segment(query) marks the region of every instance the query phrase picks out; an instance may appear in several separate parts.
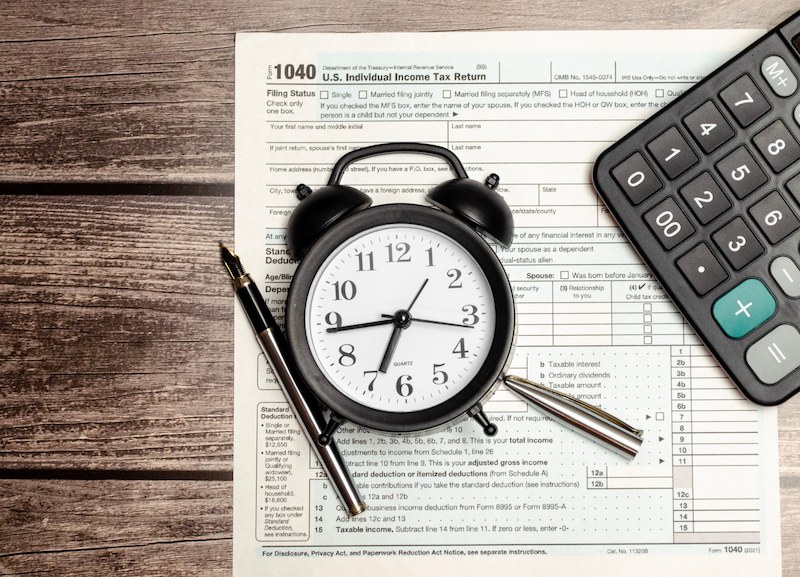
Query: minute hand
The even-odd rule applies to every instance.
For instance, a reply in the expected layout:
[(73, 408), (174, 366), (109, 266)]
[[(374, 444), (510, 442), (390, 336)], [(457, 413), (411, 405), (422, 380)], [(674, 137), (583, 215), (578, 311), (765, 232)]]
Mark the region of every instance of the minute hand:
[[(411, 317), (411, 323), (416, 322), (449, 326), (452, 326), (471, 329), (475, 326), (469, 325), (449, 322), (441, 321), (426, 319), (422, 319), (415, 317)], [(393, 318), (393, 315), (382, 314), (381, 316), (384, 318)]]

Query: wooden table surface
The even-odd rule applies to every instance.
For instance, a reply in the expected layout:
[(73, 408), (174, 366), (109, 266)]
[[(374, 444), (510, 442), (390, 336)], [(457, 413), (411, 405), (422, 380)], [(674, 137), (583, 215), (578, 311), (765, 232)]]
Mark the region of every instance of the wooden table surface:
[[(48, 2), (7, 0), (0, 5), (0, 417), (0, 575), (82, 576), (129, 572), (139, 576), (230, 575), (232, 545), (232, 440), (233, 296), (218, 257), (217, 240), (233, 240), (234, 108), (234, 32), (243, 30), (309, 32), (663, 28), (770, 28), (799, 8), (798, 0), (723, 0), (664, 2), (601, 0), (387, 2), (383, 0), (347, 0), (341, 4), (316, 0), (229, 0)], [(800, 397), (780, 407), (780, 473), (784, 576), (800, 575)]]

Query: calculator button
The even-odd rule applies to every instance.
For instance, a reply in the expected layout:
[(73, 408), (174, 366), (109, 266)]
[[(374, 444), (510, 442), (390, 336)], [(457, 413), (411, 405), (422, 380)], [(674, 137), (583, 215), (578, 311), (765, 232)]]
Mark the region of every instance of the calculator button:
[(759, 151), (776, 173), (781, 172), (800, 158), (800, 146), (781, 120), (777, 120), (756, 135), (753, 139), (753, 141)]
[(674, 179), (698, 162), (698, 158), (678, 130), (673, 126), (649, 143), (647, 147), (661, 168), (670, 179)]
[(672, 197), (669, 197), (645, 214), (644, 219), (652, 231), (666, 250), (670, 250), (692, 235), (696, 231)]
[(774, 329), (749, 348), (745, 355), (746, 361), (759, 380), (768, 385), (775, 384), (800, 366), (800, 333), (793, 325), (783, 324)]
[(750, 208), (749, 212), (770, 243), (775, 244), (780, 241), (800, 227), (800, 222), (796, 216), (778, 192), (774, 191)]
[(785, 62), (781, 57), (773, 55), (768, 57), (762, 62), (761, 69), (762, 75), (772, 89), (778, 96), (785, 97), (791, 96), (797, 89), (797, 79)]
[(743, 75), (720, 93), (720, 97), (742, 127), (747, 127), (769, 111), (772, 107), (755, 85), (749, 76)]
[(737, 217), (721, 229), (712, 235), (714, 242), (734, 269), (739, 270), (743, 268), (763, 253), (764, 249), (750, 229), (746, 225), (741, 217)]
[(744, 146), (740, 146), (715, 165), (717, 169), (729, 187), (739, 199), (743, 199), (768, 181), (768, 177)]
[(684, 123), (692, 136), (705, 153), (711, 153), (734, 136), (735, 132), (722, 115), (713, 102), (708, 101), (684, 118)]
[(676, 261), (678, 267), (697, 293), (702, 296), (714, 289), (727, 279), (728, 275), (722, 266), (705, 243), (701, 243)]
[(633, 204), (638, 205), (662, 188), (662, 183), (640, 153), (637, 152), (611, 170), (612, 175)]
[(702, 224), (707, 224), (731, 207), (731, 203), (716, 182), (708, 172), (703, 172), (679, 190), (680, 194), (686, 202), (692, 212)]
[(797, 203), (800, 204), (800, 174), (799, 174), (786, 182), (786, 186), (787, 190), (791, 193)]
[(792, 259), (786, 256), (781, 256), (773, 260), (770, 266), (770, 273), (781, 289), (786, 295), (792, 298), (796, 298), (800, 297), (800, 269)]
[(713, 316), (722, 329), (729, 337), (737, 339), (746, 335), (762, 324), (772, 316), (777, 308), (776, 301), (763, 283), (757, 279), (751, 278), (744, 281), (726, 293), (715, 302), (712, 308)]

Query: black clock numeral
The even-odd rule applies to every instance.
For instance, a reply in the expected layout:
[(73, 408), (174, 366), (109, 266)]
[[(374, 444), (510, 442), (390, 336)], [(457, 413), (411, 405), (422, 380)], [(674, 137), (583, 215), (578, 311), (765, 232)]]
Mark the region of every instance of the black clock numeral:
[(340, 356), (338, 361), (340, 365), (346, 367), (353, 366), (356, 362), (356, 358), (354, 354), (355, 347), (351, 344), (344, 344), (339, 347)]
[(439, 364), (435, 363), (433, 365), (433, 375), (432, 382), (438, 385), (445, 384), (449, 379), (448, 374), (443, 370), (440, 369), (446, 365), (443, 363)]
[(447, 271), (447, 277), (452, 279), (448, 287), (449, 288), (462, 288), (463, 284), (459, 281), (463, 273), (458, 269), (453, 268)]
[[(386, 245), (388, 252), (388, 262), (411, 262), (411, 258), (409, 254), (411, 248), (409, 244), (404, 242), (400, 242), (393, 245), (390, 243)], [(395, 256), (395, 250), (397, 253)]]
[(479, 316), (477, 315), (478, 307), (474, 305), (469, 304), (463, 306), (461, 310), (468, 315), (462, 320), (463, 324), (469, 326), (473, 326), (477, 324), (479, 320)]
[(398, 394), (402, 397), (407, 397), (411, 395), (413, 391), (413, 388), (409, 381), (413, 380), (411, 375), (401, 375), (396, 382), (396, 389)]
[(333, 283), (335, 293), (334, 300), (351, 300), (356, 297), (357, 289), (355, 283), (349, 280), (341, 282), (337, 281)]
[(428, 267), (433, 267), (435, 266), (434, 261), (434, 256), (433, 249), (432, 247), (426, 250), (428, 254)]
[(370, 252), (365, 254), (360, 252), (356, 254), (358, 261), (358, 272), (369, 271), (374, 271), (374, 253)]
[(378, 374), (378, 370), (371, 370), (369, 371), (364, 371), (363, 374), (366, 378), (368, 375), (372, 375), (372, 378), (369, 383), (368, 388), (369, 391), (372, 392), (374, 388), (374, 384)]
[(466, 358), (468, 352), (465, 347), (465, 343), (464, 338), (460, 338), (457, 344), (454, 348), (452, 352), (457, 355), (462, 359)]
[(326, 323), (331, 327), (335, 327), (337, 329), (341, 328), (342, 324), (342, 319), (341, 315), (337, 312), (330, 312), (325, 315), (324, 319)]

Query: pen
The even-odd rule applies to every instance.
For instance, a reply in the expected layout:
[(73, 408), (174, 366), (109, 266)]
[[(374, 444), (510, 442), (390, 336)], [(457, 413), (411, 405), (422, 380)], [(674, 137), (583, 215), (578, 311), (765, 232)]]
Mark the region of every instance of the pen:
[(245, 271), (237, 255), (220, 242), (220, 248), (222, 259), (231, 276), (234, 288), (254, 330), (258, 341), (290, 405), (316, 456), (334, 487), (341, 504), (351, 517), (367, 510), (355, 483), (333, 440), (323, 446), (317, 440), (325, 428), (325, 419), (319, 404), (297, 372), (288, 350), (287, 344), (274, 318), (252, 278)]
[(507, 388), (530, 404), (544, 412), (567, 427), (608, 448), (628, 458), (635, 458), (643, 441), (643, 431), (635, 428), (597, 407), (571, 396), (518, 376), (506, 375), (503, 380)]

